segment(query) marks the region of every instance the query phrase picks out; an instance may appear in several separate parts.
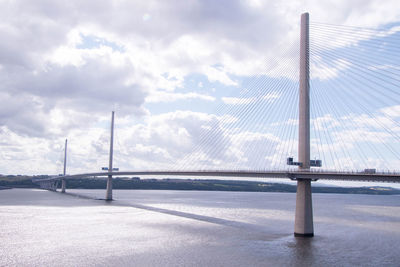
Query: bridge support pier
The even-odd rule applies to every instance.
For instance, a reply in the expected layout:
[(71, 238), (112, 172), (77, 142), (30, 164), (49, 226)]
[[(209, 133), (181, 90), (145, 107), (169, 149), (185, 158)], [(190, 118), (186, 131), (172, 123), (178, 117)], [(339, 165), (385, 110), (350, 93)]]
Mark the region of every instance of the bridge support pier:
[(110, 174), (107, 179), (107, 183), (106, 196), (105, 200), (108, 201), (109, 201), (113, 200), (112, 191), (112, 177)]
[[(64, 161), (63, 176), (67, 175), (66, 174), (66, 169), (67, 153), (67, 138), (65, 141), (64, 157)], [(66, 191), (66, 182), (65, 178), (63, 179), (62, 180), (61, 193), (65, 193)]]
[(294, 235), (297, 237), (314, 237), (313, 222), (312, 197), (311, 186), (311, 179), (298, 179), (297, 182), (296, 203), (295, 220), (295, 226)]
[(66, 180), (64, 179), (62, 179), (61, 192), (61, 193), (65, 193), (66, 191)]
[(113, 149), (114, 129), (114, 111), (112, 111), (111, 122), (111, 126), (110, 143), (109, 162), (109, 167), (108, 171), (109, 173), (107, 181), (106, 195), (105, 199), (106, 201), (110, 201), (113, 200), (112, 195), (112, 173), (111, 175), (113, 168)]

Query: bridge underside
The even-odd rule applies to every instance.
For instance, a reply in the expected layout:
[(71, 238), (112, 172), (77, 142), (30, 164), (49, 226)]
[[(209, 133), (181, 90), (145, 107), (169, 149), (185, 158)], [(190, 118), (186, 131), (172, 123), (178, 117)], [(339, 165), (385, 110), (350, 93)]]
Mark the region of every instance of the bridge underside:
[(302, 171), (265, 171), (261, 172), (241, 171), (127, 171), (125, 172), (112, 172), (88, 173), (72, 175), (59, 176), (33, 181), (39, 185), (41, 189), (56, 191), (59, 181), (63, 182), (62, 192), (65, 192), (65, 181), (69, 179), (78, 179), (92, 177), (100, 177), (105, 176), (109, 177), (116, 176), (168, 176), (203, 177), (225, 177), (248, 178), (270, 178), (300, 180), (312, 180), (310, 181), (325, 180), (352, 181), (375, 182), (387, 182), (396, 183), (400, 182), (400, 174), (396, 173), (392, 174), (388, 173), (377, 173), (373, 174), (359, 173), (324, 172)]
[(59, 183), (59, 180), (47, 180), (45, 181), (35, 182), (38, 183), (40, 188), (43, 189), (51, 191), (56, 191), (57, 188)]

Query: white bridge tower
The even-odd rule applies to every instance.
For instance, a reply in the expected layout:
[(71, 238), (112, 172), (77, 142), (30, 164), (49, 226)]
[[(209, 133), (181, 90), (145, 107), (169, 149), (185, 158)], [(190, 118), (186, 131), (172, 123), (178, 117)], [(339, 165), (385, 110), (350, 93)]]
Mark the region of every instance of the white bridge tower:
[[(310, 90), (309, 77), (309, 14), (304, 12), (301, 16), (300, 47), (300, 68), (299, 91), (299, 141), (298, 145), (299, 163), (299, 171), (310, 171), (310, 99), (309, 94)], [(296, 207), (295, 216), (295, 221), (294, 236), (312, 237), (314, 235), (313, 224), (312, 196), (311, 189), (311, 179), (297, 179)]]

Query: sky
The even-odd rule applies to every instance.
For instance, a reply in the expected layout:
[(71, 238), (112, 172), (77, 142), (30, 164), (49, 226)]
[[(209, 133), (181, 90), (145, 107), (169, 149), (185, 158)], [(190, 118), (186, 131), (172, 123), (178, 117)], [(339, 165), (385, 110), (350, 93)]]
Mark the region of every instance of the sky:
[[(353, 39), (336, 41), (337, 32), (320, 30), (327, 25), (350, 25), (354, 27), (385, 29), (388, 33), (378, 38), (381, 42), (396, 42), (396, 28), (400, 21), (400, 2), (391, 0), (335, 1), (265, 1), (258, 0), (184, 1), (43, 1), (14, 1), (0, 0), (0, 142), (0, 174), (62, 174), (64, 142), (68, 138), (68, 173), (94, 172), (107, 165), (111, 111), (115, 111), (115, 139), (114, 166), (124, 170), (176, 169), (247, 169), (254, 170), (287, 168), (285, 158), (297, 155), (297, 118), (298, 58), (300, 15), (309, 11), (311, 21), (327, 24), (310, 25), (316, 36), (312, 41), (311, 87), (313, 99), (336, 99), (340, 105), (334, 111), (329, 105), (316, 101), (312, 103), (312, 158), (322, 159), (325, 169), (354, 170), (371, 167), (383, 170), (393, 170), (399, 167), (398, 148), (400, 102), (396, 95), (381, 103), (347, 112), (346, 99), (353, 97), (331, 90), (323, 97), (322, 88), (336, 88), (340, 75), (350, 75), (352, 55), (378, 39), (350, 32)], [(377, 56), (368, 58), (369, 62), (381, 61), (370, 68), (395, 68)], [(346, 91), (353, 92), (360, 87), (349, 82)], [(358, 135), (366, 138), (372, 146), (355, 140)], [(370, 129), (377, 121), (385, 130)], [(384, 89), (400, 91), (394, 84)], [(394, 69), (394, 80), (399, 77), (398, 69)], [(339, 56), (341, 50), (349, 59)]]

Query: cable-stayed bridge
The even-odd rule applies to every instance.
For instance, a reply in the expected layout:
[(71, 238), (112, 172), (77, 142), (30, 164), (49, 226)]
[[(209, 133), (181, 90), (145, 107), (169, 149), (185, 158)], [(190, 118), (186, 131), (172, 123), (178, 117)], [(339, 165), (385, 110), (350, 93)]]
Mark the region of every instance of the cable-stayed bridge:
[(298, 179), (311, 179), (312, 181), (323, 180), (354, 181), (377, 182), (399, 182), (399, 173), (387, 173), (343, 172), (333, 172), (311, 171), (242, 171), (238, 170), (230, 171), (225, 170), (223, 171), (217, 171), (213, 170), (209, 171), (204, 170), (194, 171), (126, 171), (100, 172), (79, 174), (36, 180), (38, 182), (52, 181), (65, 179), (66, 176), (69, 179), (79, 179), (87, 177), (96, 177), (112, 175), (113, 176), (125, 176), (130, 175), (138, 176), (142, 175), (165, 176), (184, 176), (227, 177), (259, 178), (279, 178), (277, 179), (287, 178), (295, 180)]
[[(221, 154), (222, 149), (239, 142), (255, 132), (261, 133), (254, 138), (263, 138), (267, 141), (261, 145), (257, 143), (258, 150), (253, 150), (251, 160), (269, 166), (261, 170), (243, 170), (239, 168), (229, 170), (226, 166), (219, 168), (218, 162), (208, 169), (206, 165), (196, 171), (197, 162), (205, 161), (202, 153), (196, 157), (189, 155), (184, 167), (165, 170), (127, 171), (118, 172), (113, 170), (114, 122), (114, 111), (112, 115), (108, 171), (66, 175), (66, 142), (63, 176), (52, 177), (47, 179), (35, 180), (42, 188), (56, 190), (58, 181), (62, 181), (62, 192), (66, 191), (66, 180), (94, 176), (108, 176), (105, 200), (112, 200), (112, 177), (126, 175), (202, 176), (221, 177), (284, 178), (297, 180), (295, 236), (313, 236), (313, 226), (311, 182), (319, 179), (353, 181), (400, 182), (400, 172), (378, 171), (373, 165), (391, 166), (400, 164), (399, 144), (400, 138), (400, 126), (398, 120), (400, 112), (400, 68), (398, 62), (400, 51), (394, 44), (398, 43), (397, 28), (383, 31), (317, 23), (310, 23), (308, 12), (301, 16), (299, 63), (300, 69), (290, 69), (294, 62), (284, 62), (282, 66), (289, 66), (289, 75), (267, 80), (257, 77), (250, 81), (238, 97), (226, 99), (240, 108), (233, 109), (231, 106), (224, 121), (225, 129), (229, 130), (230, 139), (213, 139), (212, 132), (223, 130), (220, 124), (213, 124), (199, 137), (198, 148), (206, 147), (208, 154)], [(367, 167), (361, 170), (351, 170), (352, 162), (356, 158)], [(278, 142), (269, 134), (272, 132), (284, 141)], [(281, 165), (286, 163), (286, 168), (276, 168), (274, 164)], [(280, 117), (280, 123), (272, 120), (276, 117)], [(376, 156), (379, 160), (371, 160), (371, 155)], [(299, 77), (297, 84), (292, 81)], [(242, 149), (247, 149), (245, 142)], [(384, 40), (378, 41), (376, 36)], [(258, 131), (249, 131), (250, 128)], [(317, 156), (312, 159), (312, 154)]]

